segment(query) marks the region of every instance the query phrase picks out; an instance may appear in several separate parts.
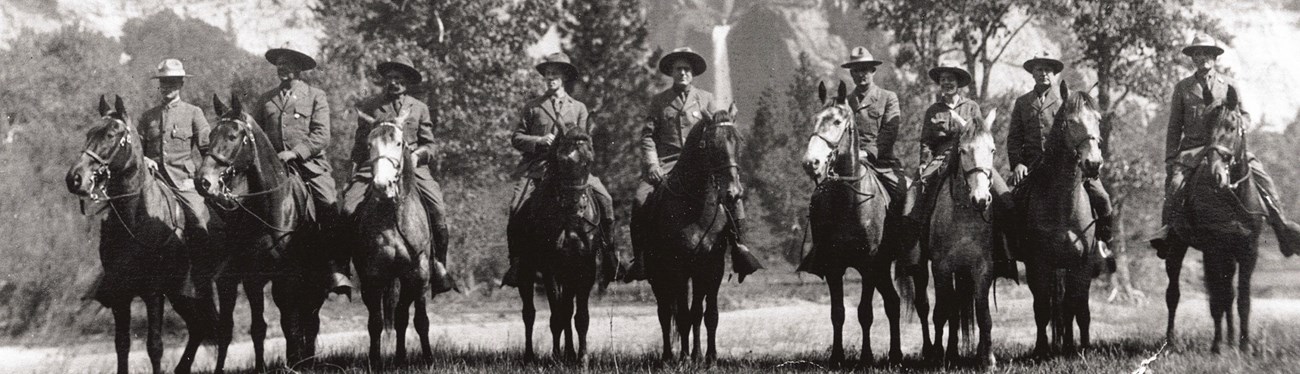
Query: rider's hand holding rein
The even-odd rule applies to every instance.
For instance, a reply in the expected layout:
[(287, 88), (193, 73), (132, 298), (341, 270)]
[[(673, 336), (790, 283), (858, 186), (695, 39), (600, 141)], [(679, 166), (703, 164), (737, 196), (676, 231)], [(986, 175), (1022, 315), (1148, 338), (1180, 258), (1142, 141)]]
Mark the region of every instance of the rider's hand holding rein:
[(278, 153), (277, 155), (280, 160), (287, 163), (295, 160), (299, 159), (299, 155), (295, 152), (291, 150), (286, 150)]

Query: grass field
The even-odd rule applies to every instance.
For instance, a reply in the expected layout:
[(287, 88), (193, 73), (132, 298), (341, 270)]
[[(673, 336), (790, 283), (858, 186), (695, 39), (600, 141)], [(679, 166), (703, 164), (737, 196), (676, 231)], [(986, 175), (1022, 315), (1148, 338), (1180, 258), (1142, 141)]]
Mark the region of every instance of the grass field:
[[(826, 370), (831, 331), (827, 292), (821, 280), (776, 269), (742, 284), (724, 283), (718, 343), (719, 361), (712, 366), (689, 362), (659, 360), (660, 336), (648, 284), (618, 285), (593, 305), (589, 361), (584, 369), (593, 372), (699, 372), (736, 373), (759, 371), (794, 372)], [(1149, 292), (1145, 303), (1106, 304), (1101, 288), (1095, 289), (1092, 303), (1094, 347), (1076, 354), (1045, 359), (1026, 358), (1035, 336), (1027, 287), (1002, 282), (998, 288), (993, 333), (999, 373), (1129, 373), (1143, 361), (1161, 351), (1165, 322), (1163, 292)], [(432, 359), (418, 359), (418, 348), (411, 353), (412, 362), (399, 366), (389, 357), (379, 366), (380, 371), (397, 373), (440, 372), (487, 373), (583, 371), (583, 366), (551, 360), (547, 310), (539, 310), (534, 345), (543, 358), (532, 362), (522, 362), (523, 329), (513, 288), (437, 297), (430, 310), (434, 351)], [(1182, 339), (1167, 349), (1148, 368), (1156, 373), (1290, 373), (1300, 371), (1300, 298), (1294, 298), (1295, 260), (1267, 262), (1258, 279), (1268, 298), (1256, 298), (1253, 331), (1256, 349), (1246, 355), (1230, 349), (1221, 354), (1210, 354), (1208, 344), (1212, 331), (1199, 279), (1200, 270), (1194, 258), (1189, 260), (1179, 318)], [(104, 333), (90, 334), (74, 340), (0, 348), (0, 372), (101, 372), (113, 368), (111, 323), (105, 318)], [(368, 372), (364, 309), (359, 300), (338, 299), (325, 304), (320, 352), (324, 354), (319, 372)], [(905, 361), (893, 364), (873, 361), (855, 364), (851, 369), (881, 372), (987, 372), (969, 360), (958, 360), (951, 366), (935, 366), (919, 361), (920, 327), (914, 314), (906, 314), (902, 326)], [(861, 330), (856, 321), (857, 283), (847, 284), (845, 343), (853, 358), (861, 348)], [(246, 340), (246, 312), (242, 304), (230, 364), (238, 373), (251, 371), (251, 346)], [(888, 342), (887, 323), (876, 297), (876, 321), (870, 333), (876, 360), (883, 359)], [(283, 357), (275, 308), (267, 308), (272, 337), (268, 342), (268, 358)], [(131, 367), (140, 373), (148, 369), (141, 338), (136, 338)], [(172, 332), (163, 366), (175, 364), (182, 332)], [(214, 349), (203, 348), (194, 369), (200, 372), (211, 370)], [(385, 351), (392, 352), (392, 332), (387, 332)], [(964, 347), (964, 355), (973, 354), (973, 345)], [(1163, 273), (1134, 276), (1163, 278)], [(1144, 264), (1139, 269), (1156, 268), (1155, 264)]]

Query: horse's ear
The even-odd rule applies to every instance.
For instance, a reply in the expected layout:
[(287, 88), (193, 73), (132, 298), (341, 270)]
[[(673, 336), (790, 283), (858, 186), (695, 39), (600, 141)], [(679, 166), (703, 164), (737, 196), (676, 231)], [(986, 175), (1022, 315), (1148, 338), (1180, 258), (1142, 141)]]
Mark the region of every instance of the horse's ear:
[(1230, 110), (1238, 110), (1240, 106), (1240, 101), (1239, 96), (1234, 86), (1229, 86), (1223, 106)]
[(837, 91), (837, 100), (843, 100), (847, 98), (847, 87), (845, 81), (840, 81)]
[(100, 95), (98, 106), (98, 111), (101, 116), (106, 116), (112, 109), (106, 99), (104, 95)]
[(234, 113), (237, 116), (242, 115), (243, 111), (242, 105), (240, 101), (237, 96), (232, 93), (230, 111)]
[(733, 121), (737, 118), (738, 111), (737, 106), (736, 106), (734, 101), (729, 105), (727, 110), (731, 117)]
[(992, 127), (997, 117), (997, 107), (991, 109), (984, 120), (981, 124), (982, 130), (985, 132), (992, 132)]
[(827, 99), (827, 89), (824, 81), (820, 81), (818, 87), (818, 97), (820, 102), (825, 103)]
[(218, 117), (223, 117), (230, 110), (228, 106), (220, 99), (219, 95), (214, 93), (212, 97), (214, 110)]
[(1067, 102), (1069, 97), (1069, 90), (1067, 82), (1063, 78), (1060, 82), (1060, 95), (1062, 102)]
[(125, 119), (127, 115), (126, 107), (125, 106), (124, 101), (121, 96), (115, 95), (115, 101), (114, 105), (115, 115), (121, 119)]

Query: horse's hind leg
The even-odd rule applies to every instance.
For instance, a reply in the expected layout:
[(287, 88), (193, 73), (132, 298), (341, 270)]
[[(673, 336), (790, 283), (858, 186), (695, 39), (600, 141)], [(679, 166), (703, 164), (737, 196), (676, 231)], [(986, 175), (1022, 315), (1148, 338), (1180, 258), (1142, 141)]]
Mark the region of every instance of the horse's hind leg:
[(161, 295), (157, 294), (150, 294), (143, 297), (146, 306), (147, 314), (147, 333), (146, 350), (149, 357), (153, 373), (161, 373), (161, 360), (163, 352), (162, 332), (163, 316), (163, 299)]
[(317, 341), (320, 329), (320, 310), (329, 294), (329, 290), (323, 287), (314, 285), (304, 285), (306, 293), (303, 297), (303, 304), (301, 308), (299, 317), (303, 336), (302, 337), (303, 344), (302, 348), (305, 362), (309, 367), (314, 367), (319, 360), (316, 349)]
[[(186, 374), (190, 373), (197, 349), (207, 338), (213, 327), (210, 315), (205, 315), (197, 304), (203, 302), (203, 298), (195, 300), (179, 295), (173, 295), (170, 299), (174, 309), (184, 322), (189, 336), (184, 350), (174, 369), (174, 373), (181, 374)], [(210, 296), (207, 300), (211, 300)]]
[[(884, 310), (889, 323), (890, 345), (888, 356), (890, 362), (897, 363), (901, 361), (903, 356), (901, 350), (900, 331), (900, 298), (891, 278), (889, 262), (880, 265), (871, 277), (875, 278), (875, 289), (881, 294)], [(859, 307), (859, 314), (860, 324), (864, 314), (870, 316), (872, 308), (870, 292), (864, 285), (863, 297)], [(870, 320), (868, 318), (868, 323), (863, 325), (864, 353), (869, 346), (868, 342)], [(863, 314), (863, 308), (868, 312)]]
[(217, 280), (217, 289), (219, 309), (219, 313), (216, 332), (217, 354), (214, 373), (220, 373), (224, 372), (224, 366), (230, 344), (233, 338), (233, 313), (238, 294), (238, 281), (233, 279), (225, 278)]
[(827, 275), (826, 280), (829, 291), (831, 306), (831, 319), (833, 331), (832, 338), (832, 350), (830, 358), (830, 366), (837, 367), (843, 363), (845, 359), (845, 355), (842, 340), (842, 331), (845, 318), (845, 313), (843, 289), (843, 272), (832, 275)]
[(1166, 343), (1171, 345), (1175, 343), (1176, 335), (1176, 330), (1175, 326), (1176, 314), (1181, 295), (1180, 290), (1179, 282), (1183, 260), (1188, 249), (1185, 245), (1180, 247), (1170, 248), (1165, 260), (1165, 265), (1168, 281), (1166, 292), (1167, 320)]
[(117, 370), (118, 374), (125, 374), (129, 373), (129, 355), (131, 348), (131, 337), (130, 333), (131, 325), (131, 299), (128, 299), (123, 302), (117, 303), (111, 307), (115, 326), (115, 348), (117, 359)]
[(1232, 304), (1233, 292), (1231, 285), (1233, 276), (1235, 272), (1235, 266), (1227, 255), (1216, 250), (1205, 250), (1204, 255), (1204, 267), (1206, 288), (1209, 298), (1210, 315), (1214, 324), (1214, 336), (1210, 346), (1213, 353), (1219, 353), (1223, 336), (1222, 331), (1225, 314)]
[[(268, 326), (264, 318), (265, 306), (265, 290), (266, 280), (245, 280), (243, 284), (245, 296), (248, 301), (250, 310), (250, 325), (249, 332), (254, 350), (255, 362), (255, 372), (266, 372), (265, 349), (265, 342)], [(233, 296), (229, 307), (233, 313), (234, 303)]]
[(577, 353), (579, 361), (585, 363), (587, 359), (587, 335), (590, 323), (589, 301), (593, 283), (597, 281), (593, 278), (591, 283), (584, 283), (581, 289), (577, 290), (575, 297), (575, 306), (574, 321), (575, 327), (578, 337), (578, 351)]
[(424, 295), (428, 288), (429, 283), (427, 278), (417, 280), (418, 284), (418, 289), (415, 284), (410, 287), (403, 287), (403, 292), (409, 288), (417, 288), (420, 292), (413, 298), (414, 312), (414, 325), (417, 335), (419, 336), (423, 357), (426, 361), (432, 359), (432, 351), (429, 337), (430, 323), (427, 311), (427, 300)]
[(1255, 269), (1257, 258), (1257, 250), (1256, 245), (1252, 243), (1251, 248), (1251, 253), (1238, 259), (1239, 271), (1237, 305), (1240, 324), (1240, 334), (1238, 348), (1240, 351), (1250, 353), (1251, 349), (1249, 321), (1251, 312), (1252, 295), (1251, 290), (1253, 273)]
[(923, 342), (922, 351), (922, 356), (928, 358), (934, 356), (934, 343), (931, 338), (930, 325), (930, 314), (931, 308), (927, 292), (929, 285), (929, 266), (927, 261), (922, 261), (912, 276), (913, 284), (913, 305), (921, 325)]

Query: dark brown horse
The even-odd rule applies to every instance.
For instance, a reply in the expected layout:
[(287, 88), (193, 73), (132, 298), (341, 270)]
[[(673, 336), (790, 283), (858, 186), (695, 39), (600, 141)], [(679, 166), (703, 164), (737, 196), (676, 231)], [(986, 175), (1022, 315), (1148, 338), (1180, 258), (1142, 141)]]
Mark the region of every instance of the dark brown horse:
[(263, 318), (265, 284), (272, 282), (272, 297), (281, 314), (281, 325), (286, 341), (286, 365), (310, 364), (314, 361), (316, 340), (319, 329), (319, 310), (327, 295), (328, 265), (317, 244), (309, 240), (322, 234), (312, 221), (312, 207), (306, 188), (294, 169), (278, 159), (269, 139), (262, 130), (243, 109), (239, 99), (233, 98), (229, 108), (214, 96), (214, 105), (219, 117), (210, 135), (210, 151), (200, 167), (197, 184), (202, 193), (219, 207), (226, 225), (227, 241), (232, 255), (227, 267), (217, 281), (219, 303), (217, 372), (222, 372), (233, 325), (233, 314), (238, 286), (242, 284), (249, 303), (252, 321), (250, 329), (255, 353), (255, 370), (266, 371), (263, 347), (267, 326)]
[[(890, 265), (894, 262), (892, 251), (880, 251), (884, 236), (890, 197), (870, 166), (858, 161), (856, 141), (857, 137), (853, 113), (848, 104), (845, 84), (841, 81), (836, 97), (828, 97), (824, 84), (819, 86), (819, 96), (824, 108), (812, 119), (815, 123), (803, 161), (805, 169), (817, 185), (810, 204), (809, 215), (814, 247), (803, 260), (799, 269), (825, 278), (831, 296), (831, 318), (833, 326), (833, 344), (830, 358), (832, 365), (839, 365), (845, 360), (842, 342), (842, 330), (845, 318), (843, 287), (843, 276), (848, 268), (857, 269), (863, 280), (862, 296), (858, 308), (858, 319), (863, 331), (862, 361), (871, 362), (870, 327), (874, 320), (872, 302), (875, 292), (880, 292), (889, 323), (890, 337), (889, 359), (896, 361), (902, 358), (899, 336), (900, 297), (891, 279)], [(929, 345), (929, 334), (925, 332), (925, 343)]]
[[(525, 357), (533, 358), (532, 330), (536, 311), (533, 300), (534, 286), (540, 273), (551, 310), (550, 324), (554, 357), (583, 361), (587, 359), (587, 335), (590, 319), (588, 302), (592, 290), (601, 275), (604, 249), (600, 237), (610, 234), (600, 232), (601, 215), (595, 204), (592, 188), (588, 183), (589, 166), (594, 157), (590, 136), (579, 129), (573, 128), (559, 133), (548, 153), (546, 172), (536, 190), (511, 219), (508, 229), (509, 245), (529, 247), (515, 252), (527, 254), (528, 258), (520, 262), (529, 264), (527, 271), (520, 271), (519, 293), (523, 306), (522, 315), (525, 326)], [(576, 351), (573, 340), (575, 328), (578, 341)], [(565, 339), (562, 349), (561, 336)]]
[(929, 255), (933, 271), (936, 300), (934, 312), (935, 345), (930, 354), (944, 353), (942, 346), (945, 324), (949, 325), (947, 349), (944, 359), (953, 360), (959, 356), (959, 329), (964, 339), (969, 339), (973, 325), (978, 324), (979, 332), (977, 355), (983, 365), (990, 367), (996, 366), (996, 359), (991, 351), (991, 317), (989, 311), (990, 289), (993, 283), (992, 264), (993, 238), (990, 205), (992, 201), (991, 184), (995, 146), (991, 127), (996, 117), (996, 110), (992, 110), (982, 122), (974, 121), (962, 129), (954, 153), (957, 157), (948, 168), (945, 177), (937, 185), (937, 196), (928, 227)]
[(425, 295), (429, 290), (432, 239), (427, 216), (415, 186), (416, 162), (405, 143), (401, 125), (409, 113), (404, 111), (395, 119), (378, 123), (369, 133), (370, 187), (365, 198), (357, 208), (352, 220), (360, 246), (353, 256), (361, 281), (361, 294), (369, 313), (370, 363), (372, 367), (379, 366), (382, 331), (387, 326), (394, 330), (396, 341), (396, 359), (400, 363), (406, 360), (406, 329), (411, 317), (410, 307), (414, 306), (414, 320), (422, 351), (426, 359), (432, 355), (428, 334), (429, 326)]
[[(127, 373), (131, 339), (131, 302), (138, 296), (145, 302), (148, 322), (147, 349), (153, 372), (158, 373), (163, 350), (163, 299), (167, 299), (186, 323), (189, 339), (184, 352), (175, 369), (176, 373), (188, 373), (199, 345), (209, 336), (214, 326), (211, 277), (206, 260), (216, 253), (192, 253), (185, 240), (186, 217), (181, 210), (184, 203), (158, 174), (145, 171), (141, 140), (120, 96), (112, 108), (101, 96), (98, 108), (102, 123), (88, 131), (85, 149), (66, 175), (67, 187), (71, 193), (105, 203), (108, 213), (101, 226), (99, 252), (104, 273), (94, 298), (112, 310), (116, 329), (115, 340), (118, 373)], [(186, 283), (192, 284), (193, 290), (186, 290)]]
[[(673, 358), (671, 331), (674, 321), (681, 340), (681, 358), (689, 352), (694, 359), (700, 358), (700, 322), (704, 322), (709, 334), (706, 361), (716, 360), (716, 332), (719, 314), (717, 300), (724, 269), (724, 256), (731, 240), (727, 234), (733, 225), (727, 206), (728, 200), (740, 198), (743, 192), (736, 160), (741, 138), (733, 121), (735, 108), (733, 104), (729, 110), (712, 114), (702, 113), (704, 120), (689, 131), (677, 165), (634, 214), (631, 224), (632, 241), (647, 257), (647, 276), (655, 295), (663, 338), (663, 359)], [(694, 349), (689, 341), (693, 332)]]
[[(1036, 354), (1045, 354), (1054, 351), (1071, 351), (1075, 349), (1073, 324), (1078, 323), (1080, 346), (1090, 346), (1090, 320), (1089, 287), (1100, 261), (1095, 245), (1093, 230), (1095, 219), (1082, 185), (1084, 178), (1097, 178), (1103, 161), (1099, 145), (1099, 124), (1101, 116), (1093, 99), (1084, 92), (1071, 92), (1063, 81), (1060, 89), (1063, 104), (1056, 114), (1053, 126), (1048, 137), (1043, 160), (1016, 190), (1017, 204), (1024, 207), (1027, 252), (1030, 258), (1025, 259), (1028, 284), (1034, 298), (1034, 310), (1037, 327)], [(1046, 330), (1050, 324), (1054, 333), (1050, 347)]]
[[(1212, 121), (1211, 143), (1198, 151), (1185, 152), (1190, 158), (1179, 161), (1190, 168), (1185, 177), (1181, 192), (1167, 198), (1178, 199), (1172, 228), (1183, 243), (1171, 248), (1165, 258), (1169, 283), (1166, 294), (1168, 312), (1167, 341), (1173, 342), (1176, 336), (1175, 319), (1180, 296), (1179, 279), (1183, 260), (1189, 245), (1202, 251), (1204, 255), (1204, 272), (1211, 316), (1214, 321), (1215, 333), (1211, 348), (1216, 353), (1223, 338), (1222, 327), (1226, 320), (1228, 339), (1239, 338), (1238, 348), (1245, 352), (1250, 349), (1249, 328), (1251, 305), (1251, 282), (1258, 255), (1258, 242), (1265, 214), (1263, 202), (1251, 176), (1244, 129), (1249, 120), (1247, 113), (1242, 110), (1235, 89), (1230, 88), (1223, 104), (1211, 109), (1206, 118)], [(1240, 322), (1240, 336), (1234, 336), (1232, 309), (1235, 299)], [(1234, 275), (1238, 276), (1235, 295), (1232, 282)]]

